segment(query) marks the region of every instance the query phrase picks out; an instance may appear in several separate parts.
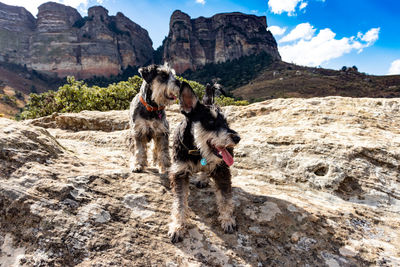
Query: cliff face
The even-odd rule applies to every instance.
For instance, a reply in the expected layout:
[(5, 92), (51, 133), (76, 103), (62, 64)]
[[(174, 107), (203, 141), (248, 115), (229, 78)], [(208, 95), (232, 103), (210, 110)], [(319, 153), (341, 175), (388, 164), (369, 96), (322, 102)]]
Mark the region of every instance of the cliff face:
[(238, 12), (230, 13), (218, 14), (210, 18), (200, 17), (196, 19), (192, 19), (186, 14), (178, 10), (171, 15), (169, 34), (164, 44), (164, 54), (163, 59), (171, 64), (179, 74), (188, 69), (196, 70), (195, 69), (208, 63), (217, 63), (238, 58), (243, 56), (266, 52), (270, 54), (274, 60), (281, 60), (275, 39), (267, 29), (266, 17), (260, 17), (253, 15), (246, 15)]
[[(129, 66), (138, 66), (151, 63), (153, 59), (153, 52), (152, 43), (147, 31), (120, 13), (115, 16), (109, 16), (107, 10), (99, 5), (88, 9), (88, 16), (83, 18), (74, 8), (52, 2), (40, 5), (36, 20), (25, 8), (10, 6), (0, 3), (0, 61), (18, 64), (32, 69), (61, 77), (69, 75), (74, 75), (79, 78), (87, 78), (95, 75), (100, 76), (116, 75)], [(210, 18), (201, 17), (193, 20), (186, 14), (180, 11), (175, 11), (171, 16), (169, 36), (164, 43), (163, 60), (169, 62), (179, 74), (188, 69), (195, 69), (208, 63), (217, 63), (263, 52), (267, 52), (276, 60), (280, 60), (276, 42), (271, 33), (266, 30), (267, 25), (265, 17), (235, 13), (218, 14)]]
[(100, 76), (116, 75), (129, 66), (140, 66), (151, 62), (153, 54), (152, 42), (146, 30), (136, 24), (120, 13), (115, 16), (109, 16), (107, 10), (99, 6), (93, 7), (88, 10), (88, 17), (82, 18), (75, 9), (58, 3), (49, 2), (40, 6), (37, 20), (27, 11), (23, 8), (14, 7), (0, 4), (0, 60), (18, 64), (25, 65), (29, 68), (63, 77), (67, 75), (74, 75), (80, 78), (87, 78), (95, 75)]
[(0, 2), (0, 61), (11, 62), (22, 65), (27, 62), (29, 53), (29, 41), (30, 37), (33, 33), (36, 23), (35, 19), (25, 8), (6, 5)]

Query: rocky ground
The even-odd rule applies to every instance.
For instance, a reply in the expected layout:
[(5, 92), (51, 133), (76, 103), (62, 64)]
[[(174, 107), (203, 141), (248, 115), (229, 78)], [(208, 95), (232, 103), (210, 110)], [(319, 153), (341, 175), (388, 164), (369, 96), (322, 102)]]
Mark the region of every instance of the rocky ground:
[[(305, 99), (277, 99), (242, 107), (226, 107), (224, 110), (233, 128), (241, 134), (242, 140), (235, 151), (235, 163), (232, 168), (234, 192), (235, 212), (239, 227), (235, 234), (224, 234), (219, 225), (212, 186), (200, 190), (192, 185), (189, 199), (191, 222), (183, 243), (171, 244), (167, 235), (169, 215), (172, 198), (166, 178), (152, 168), (141, 174), (129, 173), (125, 141), (128, 111), (96, 112), (84, 112), (77, 114), (62, 114), (20, 123), (0, 117), (0, 266), (307, 266), (400, 266), (400, 233), (398, 229), (400, 220), (400, 99), (368, 99), (329, 97)], [(182, 117), (176, 105), (168, 110), (168, 117), (173, 131)]]

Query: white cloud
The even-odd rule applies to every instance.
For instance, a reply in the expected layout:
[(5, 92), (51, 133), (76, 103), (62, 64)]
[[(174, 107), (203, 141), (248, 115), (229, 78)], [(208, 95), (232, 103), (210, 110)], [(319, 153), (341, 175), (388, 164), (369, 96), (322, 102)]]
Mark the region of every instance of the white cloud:
[(313, 37), (316, 30), (313, 26), (308, 23), (302, 23), (300, 24), (299, 24), (288, 34), (278, 41), (281, 42), (279, 43), (294, 41), (294, 40), (303, 39), (308, 40), (312, 38)]
[(398, 60), (394, 60), (391, 64), (390, 68), (389, 69), (388, 75), (400, 75), (400, 59), (396, 59)]
[[(1, 0), (1, 2), (7, 4), (7, 5), (20, 6), (25, 7), (32, 15), (36, 16), (38, 12), (38, 6), (39, 6), (44, 3), (49, 2), (49, 0), (29, 0), (31, 1), (23, 0)], [(80, 11), (85, 13), (87, 9), (89, 4), (89, 0), (52, 0), (52, 1), (76, 8)], [(90, 2), (94, 2), (98, 4), (102, 4), (105, 0), (94, 0)]]
[(300, 10), (305, 9), (303, 8), (307, 7), (308, 3), (306, 2), (302, 2), (299, 7)]
[(361, 52), (365, 48), (371, 46), (379, 37), (379, 28), (372, 28), (365, 34), (359, 33), (357, 37), (353, 36), (349, 37), (344, 37), (340, 39), (336, 39), (336, 34), (331, 29), (327, 28), (319, 31), (317, 35), (315, 35), (316, 30), (309, 23), (303, 23), (303, 26), (297, 25), (295, 29), (281, 39), (279, 43), (290, 42), (288, 45), (279, 45), (279, 51), (283, 60), (288, 62), (292, 62), (297, 64), (311, 66), (317, 66), (330, 60), (336, 58), (353, 51)]
[(377, 41), (379, 37), (380, 27), (376, 28), (373, 28), (371, 29), (363, 35), (362, 34), (359, 36), (362, 36), (361, 39), (362, 40), (370, 44), (372, 44), (376, 41)]
[(287, 28), (286, 27), (282, 28), (278, 26), (272, 26), (268, 27), (268, 30), (275, 36), (283, 35), (286, 31)]
[(268, 5), (271, 11), (276, 14), (281, 14), (285, 12), (287, 12), (289, 16), (291, 16), (295, 15), (295, 11), (297, 6), (300, 4), (300, 5), (299, 9), (303, 9), (307, 6), (307, 2), (303, 0), (268, 0)]
[(205, 5), (206, 1), (204, 0), (196, 0), (196, 4), (197, 3), (204, 5)]

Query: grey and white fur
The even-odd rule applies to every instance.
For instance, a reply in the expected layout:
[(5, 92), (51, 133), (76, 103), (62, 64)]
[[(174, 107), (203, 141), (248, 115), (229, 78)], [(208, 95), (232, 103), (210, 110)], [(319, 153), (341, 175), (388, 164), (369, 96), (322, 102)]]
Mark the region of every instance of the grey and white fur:
[(177, 128), (174, 134), (173, 152), (173, 162), (169, 176), (174, 198), (171, 214), (171, 222), (169, 226), (169, 237), (173, 243), (181, 241), (185, 232), (185, 228), (188, 214), (189, 177), (198, 172), (202, 172), (213, 179), (215, 183), (216, 200), (219, 213), (219, 219), (222, 229), (227, 233), (232, 233), (236, 227), (235, 219), (233, 215), (234, 207), (232, 199), (231, 175), (229, 166), (233, 164), (233, 147), (239, 143), (240, 139), (239, 134), (230, 128), (225, 118), (218, 108), (211, 104), (212, 98), (208, 97), (206, 102), (210, 105), (205, 105), (199, 101), (189, 84), (183, 81), (180, 90), (180, 101), (181, 111), (186, 117)]
[[(133, 172), (141, 172), (147, 167), (147, 144), (152, 140), (154, 141), (153, 162), (158, 165), (161, 173), (166, 173), (170, 167), (171, 163), (169, 152), (169, 126), (164, 108), (166, 106), (173, 103), (179, 93), (180, 81), (176, 79), (175, 71), (166, 65), (151, 65), (149, 66), (140, 68), (139, 72), (143, 80), (139, 93), (135, 96), (130, 105), (129, 119), (130, 129), (128, 139), (128, 146), (130, 153), (130, 170)], [(141, 97), (145, 104), (141, 103)]]

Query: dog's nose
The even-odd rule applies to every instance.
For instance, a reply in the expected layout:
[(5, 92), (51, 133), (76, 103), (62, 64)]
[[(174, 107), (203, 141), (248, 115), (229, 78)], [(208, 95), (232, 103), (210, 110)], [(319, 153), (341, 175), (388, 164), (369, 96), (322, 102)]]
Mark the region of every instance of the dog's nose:
[(232, 141), (236, 144), (238, 144), (241, 139), (239, 135), (235, 134), (233, 134), (231, 135)]

